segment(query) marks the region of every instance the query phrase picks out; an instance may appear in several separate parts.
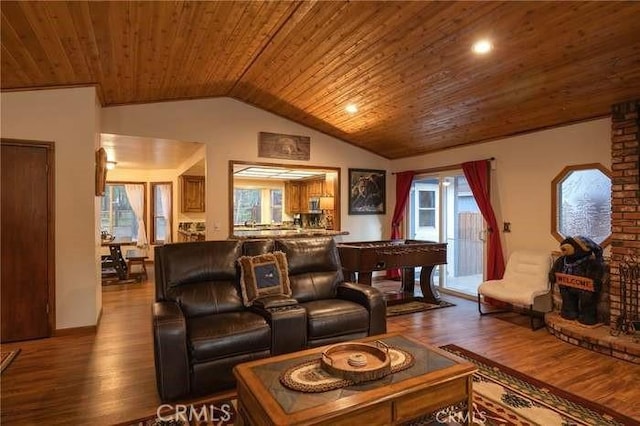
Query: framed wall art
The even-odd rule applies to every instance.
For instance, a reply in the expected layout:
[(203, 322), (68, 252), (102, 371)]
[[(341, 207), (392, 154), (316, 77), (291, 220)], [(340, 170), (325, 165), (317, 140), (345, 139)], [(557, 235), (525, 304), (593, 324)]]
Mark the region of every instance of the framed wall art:
[(382, 170), (360, 169), (350, 169), (348, 170), (349, 180), (349, 191), (348, 214), (353, 215), (380, 214), (386, 214), (386, 171)]
[(258, 157), (273, 158), (310, 161), (310, 137), (263, 132), (259, 132), (258, 143)]

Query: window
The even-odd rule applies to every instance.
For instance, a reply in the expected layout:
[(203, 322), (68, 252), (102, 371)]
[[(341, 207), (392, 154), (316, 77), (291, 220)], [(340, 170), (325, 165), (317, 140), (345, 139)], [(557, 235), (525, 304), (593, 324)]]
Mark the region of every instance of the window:
[[(129, 239), (132, 241), (138, 241), (139, 222), (128, 198), (125, 185), (140, 186), (143, 194), (145, 193), (145, 183), (138, 183), (110, 182), (106, 184), (105, 195), (101, 197), (101, 204), (100, 221), (101, 231), (105, 231), (112, 235), (117, 239)], [(144, 198), (144, 209), (146, 212), (146, 195)]]
[(436, 198), (436, 193), (432, 190), (420, 190), (418, 196), (419, 194), (418, 203), (418, 218), (419, 226), (422, 227), (427, 226), (431, 227), (435, 227), (436, 214), (435, 210), (436, 206), (435, 202)]
[(234, 225), (241, 225), (246, 222), (261, 223), (261, 189), (234, 188), (233, 221)]
[(172, 211), (173, 207), (172, 186), (171, 182), (151, 183), (152, 211), (151, 234), (151, 244), (160, 244), (167, 243), (172, 241)]
[(271, 222), (280, 223), (282, 222), (282, 211), (283, 205), (282, 201), (283, 197), (282, 194), (282, 190), (278, 189), (270, 189), (270, 196), (271, 204), (270, 202), (271, 214)]
[(609, 171), (600, 164), (588, 164), (565, 167), (552, 182), (552, 234), (560, 242), (567, 237), (579, 235), (589, 237), (602, 246), (608, 244), (611, 233), (611, 179)]
[(233, 221), (233, 225), (243, 225), (248, 222), (255, 224), (281, 223), (283, 219), (283, 189), (271, 187), (247, 187), (238, 186), (234, 188)]

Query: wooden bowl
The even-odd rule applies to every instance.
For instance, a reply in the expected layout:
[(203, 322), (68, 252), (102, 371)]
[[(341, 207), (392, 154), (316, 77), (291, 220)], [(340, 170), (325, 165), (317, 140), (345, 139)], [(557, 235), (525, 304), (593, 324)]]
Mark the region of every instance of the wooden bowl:
[(388, 352), (388, 347), (381, 348), (370, 344), (362, 343), (344, 343), (331, 346), (322, 353), (321, 364), (322, 368), (332, 375), (340, 377), (357, 383), (379, 379), (391, 373), (391, 361)]

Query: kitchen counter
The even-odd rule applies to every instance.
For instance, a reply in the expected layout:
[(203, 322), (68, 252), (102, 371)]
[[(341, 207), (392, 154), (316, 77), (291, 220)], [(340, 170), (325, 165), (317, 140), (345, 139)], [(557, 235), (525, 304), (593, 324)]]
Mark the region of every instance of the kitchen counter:
[(205, 223), (201, 221), (180, 221), (178, 225), (177, 238), (177, 242), (201, 241), (205, 241), (206, 237)]
[(182, 230), (178, 230), (178, 240), (179, 242), (190, 241), (201, 241), (205, 240), (206, 235), (206, 231), (194, 231)]
[(232, 239), (272, 238), (285, 237), (289, 238), (302, 237), (332, 236), (347, 235), (350, 233), (346, 231), (340, 231), (315, 228), (301, 228), (299, 229), (273, 229), (265, 230), (255, 229), (249, 230), (243, 229), (241, 230), (235, 229), (233, 234), (228, 238)]
[(300, 228), (298, 228), (291, 226), (266, 225), (265, 225), (257, 225), (253, 226), (234, 226), (234, 233), (238, 231), (273, 231), (277, 230), (288, 231), (294, 231)]

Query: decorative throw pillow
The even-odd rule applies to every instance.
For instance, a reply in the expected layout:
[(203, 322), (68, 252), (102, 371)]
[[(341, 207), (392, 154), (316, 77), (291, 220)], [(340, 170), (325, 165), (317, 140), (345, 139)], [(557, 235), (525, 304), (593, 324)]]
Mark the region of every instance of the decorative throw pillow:
[(250, 306), (259, 297), (270, 295), (282, 295), (291, 296), (292, 294), (288, 273), (288, 266), (286, 257), (284, 253), (279, 251), (256, 256), (243, 256), (237, 259), (241, 270), (241, 274), (240, 281), (244, 306)]

